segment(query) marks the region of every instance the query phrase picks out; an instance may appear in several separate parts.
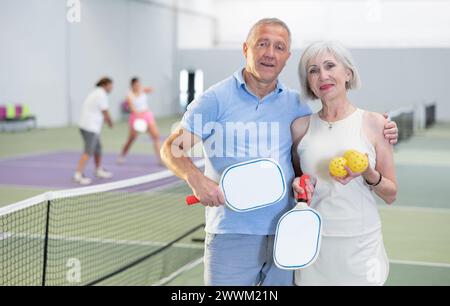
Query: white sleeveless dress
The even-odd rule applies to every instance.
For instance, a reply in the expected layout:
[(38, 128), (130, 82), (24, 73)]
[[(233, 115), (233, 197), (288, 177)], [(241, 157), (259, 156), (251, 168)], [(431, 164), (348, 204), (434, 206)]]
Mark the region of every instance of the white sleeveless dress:
[(345, 119), (332, 123), (332, 128), (316, 114), (311, 115), (308, 130), (297, 148), (301, 166), (303, 172), (312, 175), (317, 181), (311, 207), (319, 211), (323, 219), (323, 234), (321, 248), (318, 258), (314, 264), (295, 273), (297, 285), (382, 285), (386, 281), (389, 271), (389, 264), (383, 242), (381, 230), (381, 223), (373, 194), (369, 187), (361, 176), (353, 180), (345, 186), (334, 180), (329, 174), (328, 163), (332, 158), (343, 155), (346, 150), (354, 149), (368, 154), (370, 166), (374, 167), (376, 163), (375, 149), (366, 137), (362, 129), (364, 110), (358, 109)]

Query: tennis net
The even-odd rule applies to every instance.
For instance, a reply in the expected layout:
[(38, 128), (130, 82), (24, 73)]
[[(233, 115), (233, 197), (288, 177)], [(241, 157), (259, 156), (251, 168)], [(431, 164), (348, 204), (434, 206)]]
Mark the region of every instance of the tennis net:
[(199, 262), (203, 255), (203, 244), (194, 242), (202, 234), (203, 224), (203, 209), (199, 207), (187, 207), (184, 203), (184, 196), (190, 192), (188, 187), (168, 171), (164, 171), (146, 176), (107, 184), (47, 193), (0, 209), (0, 262), (1, 268), (0, 285), (153, 285), (163, 284), (188, 265)]

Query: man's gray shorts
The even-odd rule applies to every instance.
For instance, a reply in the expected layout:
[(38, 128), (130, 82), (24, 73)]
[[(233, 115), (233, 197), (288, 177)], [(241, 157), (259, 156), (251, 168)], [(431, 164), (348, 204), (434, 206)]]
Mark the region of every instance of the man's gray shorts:
[(268, 235), (221, 234), (211, 234), (207, 233), (205, 241), (204, 274), (204, 284), (210, 286), (251, 286), (255, 285), (272, 286), (292, 286), (294, 283), (294, 275), (293, 271), (283, 270), (279, 269), (275, 264), (273, 260), (273, 253), (274, 235)]
[(100, 140), (100, 136), (101, 135), (81, 129), (80, 128), (80, 132), (82, 136), (84, 143), (84, 153), (89, 154), (87, 155), (92, 156), (93, 154), (100, 155), (101, 155), (102, 151), (101, 141)]

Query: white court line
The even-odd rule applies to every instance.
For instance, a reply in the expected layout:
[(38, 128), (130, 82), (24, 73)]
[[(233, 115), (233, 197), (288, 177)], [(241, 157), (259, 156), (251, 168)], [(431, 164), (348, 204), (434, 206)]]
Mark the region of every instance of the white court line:
[[(0, 188), (5, 188), (26, 189), (40, 191), (43, 193), (51, 191), (53, 188), (53, 191), (63, 190), (63, 189), (67, 187), (60, 187), (57, 189), (55, 189), (59, 187), (54, 187), (54, 188), (48, 186), (32, 185), (34, 186), (28, 185), (23, 185), (13, 184), (1, 183)], [(150, 194), (154, 192), (152, 191), (159, 191), (160, 189), (164, 189), (168, 187), (171, 187), (172, 185), (179, 184), (181, 182), (175, 176), (173, 182), (165, 183), (162, 185), (156, 187), (152, 187), (146, 191), (142, 191), (139, 193), (146, 194)], [(94, 181), (91, 186), (96, 186), (104, 184), (101, 180), (102, 179), (97, 179), (100, 181)], [(75, 188), (79, 185), (71, 180), (67, 181), (75, 186), (73, 187)], [(10, 205), (6, 205), (0, 206), (1, 207), (5, 207), (13, 204), (8, 204)]]
[(402, 206), (393, 204), (392, 206), (388, 206), (382, 205), (384, 206), (378, 206), (378, 209), (385, 211), (404, 211), (422, 213), (437, 213), (450, 214), (450, 208), (442, 208), (424, 207), (406, 206)]
[[(0, 208), (0, 216), (6, 215), (36, 205), (40, 204), (44, 201), (52, 201), (56, 199), (62, 199), (79, 196), (83, 196), (91, 194), (105, 192), (117, 189), (121, 189), (131, 187), (138, 185), (146, 184), (171, 177), (174, 177), (173, 173), (169, 170), (165, 170), (163, 171), (154, 173), (147, 175), (113, 182), (90, 186), (70, 189), (47, 192), (41, 195), (6, 206)], [(198, 167), (203, 167), (205, 162), (204, 160), (199, 160), (193, 163)]]
[(190, 263), (182, 267), (167, 277), (162, 279), (157, 283), (152, 286), (162, 286), (168, 283), (180, 275), (184, 273), (193, 269), (204, 262), (204, 257), (202, 257), (198, 259), (193, 261)]
[[(90, 243), (107, 244), (120, 245), (143, 246), (155, 246), (159, 247), (166, 246), (169, 242), (148, 241), (134, 240), (128, 240), (106, 239), (97, 238), (79, 237), (68, 237), (60, 235), (49, 235), (49, 240), (57, 240), (71, 242), (83, 242)], [(46, 236), (37, 234), (18, 234), (10, 232), (0, 233), (0, 241), (9, 239), (20, 238), (37, 239), (44, 240)], [(182, 248), (197, 249), (203, 249), (203, 244), (199, 245), (195, 244), (176, 243), (172, 245), (174, 246)]]
[[(193, 269), (204, 262), (204, 258), (202, 257), (182, 267), (167, 277), (161, 280), (157, 283), (152, 286), (160, 286), (165, 285), (179, 276), (184, 273), (189, 271)], [(425, 262), (419, 261), (394, 260), (390, 260), (390, 264), (410, 265), (417, 266), (434, 267), (441, 268), (450, 268), (450, 264), (442, 263)]]
[(422, 266), (429, 267), (446, 268), (450, 268), (450, 264), (446, 263), (427, 262), (419, 261), (398, 260), (397, 260), (390, 260), (390, 263), (394, 264), (407, 265)]
[[(405, 160), (401, 161), (396, 161), (395, 164), (397, 166), (423, 166), (439, 168), (446, 167), (450, 167), (450, 161), (437, 161), (431, 160), (423, 161), (419, 161), (411, 159), (412, 160), (406, 160), (407, 159), (403, 157)], [(399, 156), (398, 159), (400, 158)]]
[[(4, 166), (20, 168), (22, 167), (25, 168), (42, 168), (49, 169), (47, 168), (66, 169), (74, 169), (73, 165), (67, 162), (62, 162), (58, 163), (49, 161), (41, 161), (43, 162), (35, 161), (13, 161), (9, 162)], [(76, 161), (74, 161), (75, 165)]]
[[(55, 169), (61, 169), (74, 171), (74, 166), (66, 162), (62, 162), (58, 163), (47, 161), (40, 162), (36, 161), (14, 161), (8, 162), (5, 166), (9, 167), (24, 168), (35, 168), (39, 169), (43, 168), (46, 169), (50, 168)], [(141, 165), (137, 165), (129, 164), (117, 165), (115, 161), (113, 164), (109, 164), (109, 168), (113, 167), (117, 170), (121, 169), (128, 170), (142, 170), (143, 167), (151, 166), (157, 164), (146, 164), (142, 163)]]

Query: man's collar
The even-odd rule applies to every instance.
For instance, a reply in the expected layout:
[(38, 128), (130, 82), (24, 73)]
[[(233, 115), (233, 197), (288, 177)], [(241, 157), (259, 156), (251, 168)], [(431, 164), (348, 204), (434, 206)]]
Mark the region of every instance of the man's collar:
[[(248, 90), (247, 86), (244, 79), (243, 73), (245, 69), (245, 68), (239, 70), (234, 73), (234, 76), (237, 81), (239, 87)], [(275, 88), (276, 93), (280, 93), (284, 91), (285, 91), (286, 87), (277, 79), (276, 90)]]

